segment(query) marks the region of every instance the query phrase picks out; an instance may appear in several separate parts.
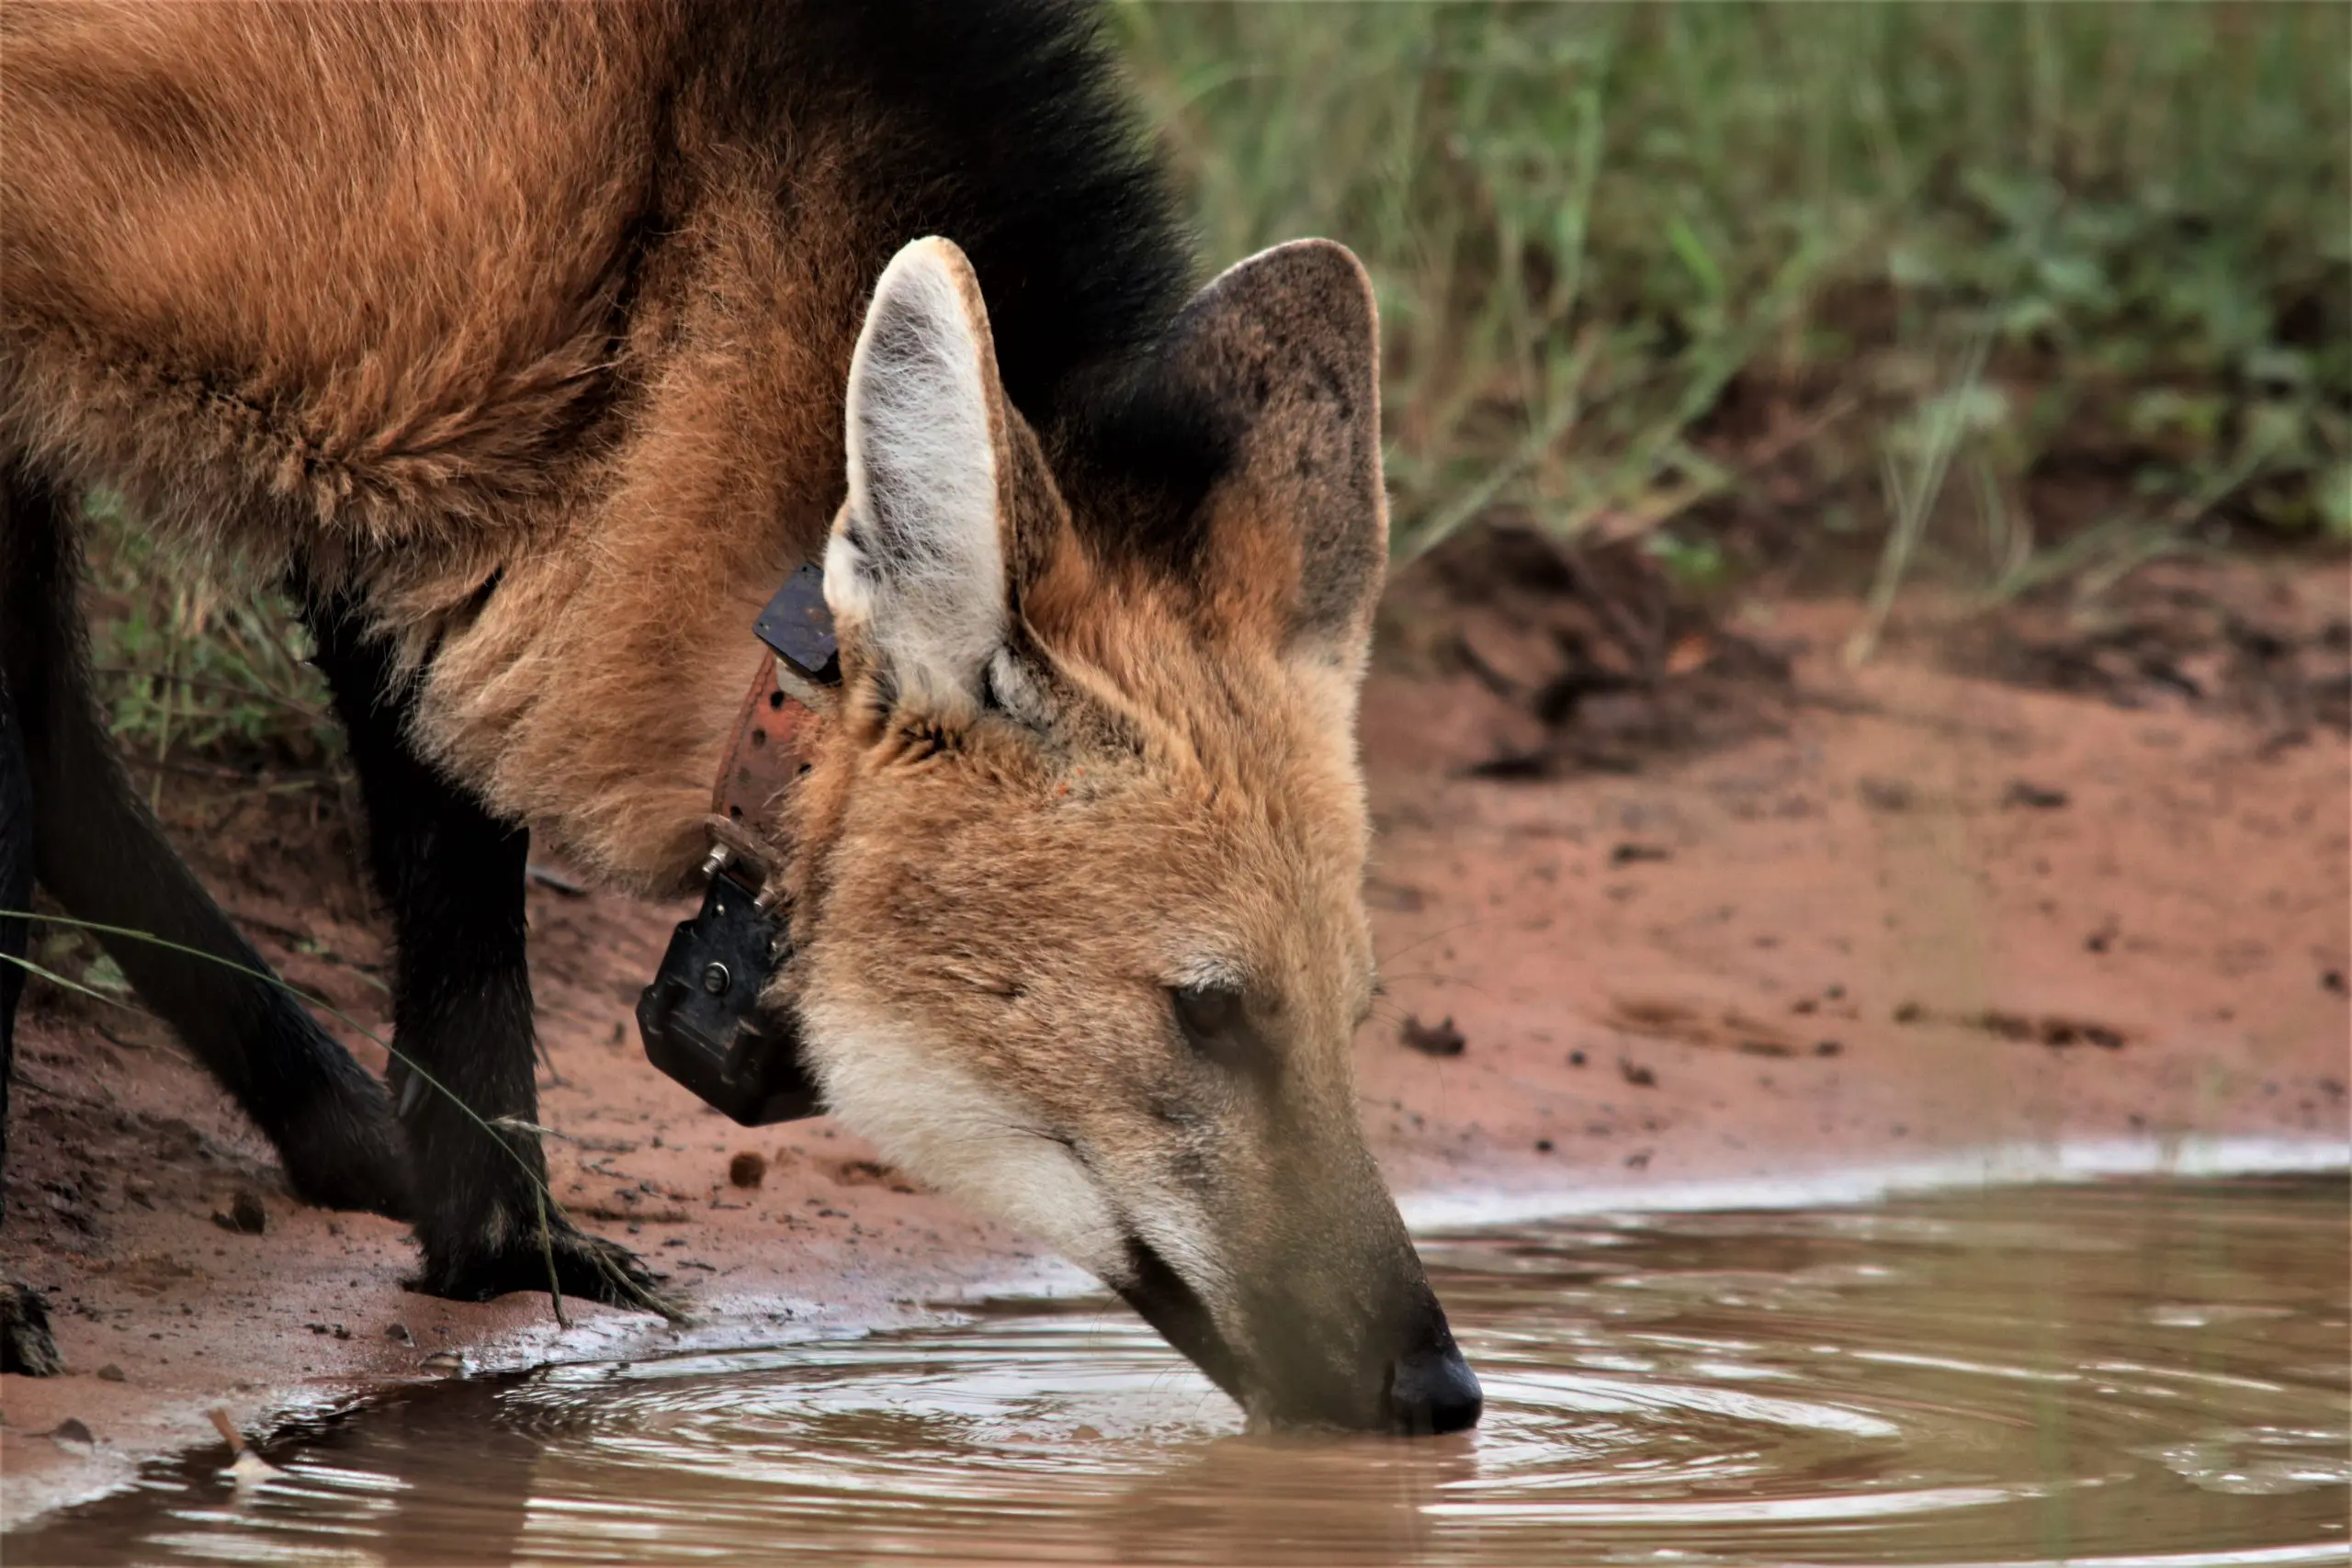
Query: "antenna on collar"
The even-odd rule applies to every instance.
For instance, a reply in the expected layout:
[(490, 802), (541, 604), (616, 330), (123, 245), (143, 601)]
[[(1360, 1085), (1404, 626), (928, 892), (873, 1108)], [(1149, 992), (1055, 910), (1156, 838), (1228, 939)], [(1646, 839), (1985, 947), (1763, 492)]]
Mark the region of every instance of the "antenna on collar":
[(831, 614), (825, 599), (822, 566), (809, 561), (792, 571), (754, 622), (754, 634), (797, 673), (813, 684), (830, 686), (841, 683), (837, 640)]

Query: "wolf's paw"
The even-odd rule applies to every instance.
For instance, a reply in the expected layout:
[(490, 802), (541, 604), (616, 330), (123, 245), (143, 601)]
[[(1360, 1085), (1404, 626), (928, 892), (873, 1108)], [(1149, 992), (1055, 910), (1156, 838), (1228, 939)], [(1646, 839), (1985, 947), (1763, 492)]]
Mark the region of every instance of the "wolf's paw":
[(655, 1279), (627, 1248), (550, 1219), (544, 1243), (535, 1218), (519, 1225), (502, 1226), (496, 1239), (477, 1239), (473, 1245), (436, 1247), (428, 1243), (424, 1270), (409, 1283), (410, 1290), (455, 1300), (481, 1301), (514, 1292), (549, 1292), (551, 1279), (563, 1296), (675, 1317), (679, 1307), (658, 1289)]
[(0, 1280), (0, 1372), (36, 1376), (52, 1376), (63, 1371), (63, 1363), (52, 1338), (44, 1301), (30, 1286), (13, 1280)]

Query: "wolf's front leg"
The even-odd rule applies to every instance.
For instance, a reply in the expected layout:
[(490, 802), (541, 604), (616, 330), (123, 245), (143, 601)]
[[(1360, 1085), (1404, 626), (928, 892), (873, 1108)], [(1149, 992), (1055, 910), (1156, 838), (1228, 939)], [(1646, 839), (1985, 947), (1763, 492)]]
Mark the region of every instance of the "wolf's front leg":
[[(21, 964), (28, 947), (28, 920), (33, 881), (32, 793), (26, 752), (5, 673), (0, 671), (0, 1167), (5, 1167), (6, 1122), (13, 1062), (13, 1029), (25, 976)], [(0, 1371), (49, 1376), (63, 1370), (51, 1334), (43, 1300), (30, 1286), (0, 1276)], [(0, 1200), (0, 1217), (4, 1217), (5, 1200)]]
[(406, 1162), (381, 1084), (358, 1066), (284, 988), (179, 856), (124, 771), (89, 684), (75, 547), (62, 492), (0, 457), (0, 666), (6, 673), (37, 834), (31, 844), (38, 878), (73, 916), (104, 928), (96, 934), (147, 1006), (164, 1018), (276, 1145), (296, 1195), (324, 1206), (407, 1214)]
[(410, 1144), (424, 1269), (416, 1287), (444, 1297), (478, 1300), (517, 1290), (548, 1290), (616, 1304), (644, 1304), (650, 1280), (627, 1251), (561, 1224), (543, 1205), (545, 1159), (537, 1135), (524, 1129), (537, 1122), (533, 1006), (526, 962), (525, 901), (526, 832), (500, 821), (416, 755), (406, 736), (409, 700), (390, 683), (387, 652), (331, 607), (313, 607), (308, 615), (347, 732), (368, 812), (372, 868), (394, 919), (395, 1083), (399, 1117)]

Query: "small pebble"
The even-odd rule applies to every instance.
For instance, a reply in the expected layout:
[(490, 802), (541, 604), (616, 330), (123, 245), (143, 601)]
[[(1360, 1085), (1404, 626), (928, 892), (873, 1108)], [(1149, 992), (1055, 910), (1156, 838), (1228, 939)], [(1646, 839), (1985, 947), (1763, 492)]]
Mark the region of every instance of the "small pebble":
[(119, 1383), (127, 1381), (126, 1375), (123, 1370), (119, 1364), (110, 1362), (100, 1367), (95, 1374), (99, 1380)]
[(1645, 1066), (1636, 1064), (1628, 1059), (1621, 1058), (1619, 1064), (1621, 1074), (1625, 1082), (1635, 1087), (1650, 1088), (1656, 1086), (1657, 1080), (1653, 1070)]
[(1909, 811), (1917, 803), (1916, 792), (1907, 782), (1898, 779), (1866, 777), (1857, 782), (1857, 793), (1865, 806), (1878, 811), (1893, 813)]
[(2008, 781), (2001, 799), (2002, 807), (2049, 810), (2063, 808), (2069, 804), (2069, 795), (2065, 790), (2038, 784), (2021, 778), (2016, 778)]
[(233, 1197), (226, 1213), (215, 1211), (211, 1217), (215, 1224), (233, 1234), (258, 1235), (266, 1232), (267, 1221), (266, 1211), (258, 1196), (249, 1190), (240, 1190)]
[(1442, 1057), (1461, 1056), (1466, 1046), (1466, 1038), (1455, 1026), (1450, 1014), (1435, 1025), (1424, 1024), (1416, 1015), (1408, 1017), (1399, 1029), (1399, 1042), (1409, 1048), (1426, 1055)]
[(739, 1189), (757, 1189), (763, 1184), (769, 1167), (765, 1156), (754, 1151), (742, 1151), (734, 1155), (727, 1169), (730, 1184)]
[(1547, 1137), (1536, 1139), (1534, 1145), (1536, 1152), (1544, 1154), (1553, 1153), (1555, 1145), (1553, 1140)]

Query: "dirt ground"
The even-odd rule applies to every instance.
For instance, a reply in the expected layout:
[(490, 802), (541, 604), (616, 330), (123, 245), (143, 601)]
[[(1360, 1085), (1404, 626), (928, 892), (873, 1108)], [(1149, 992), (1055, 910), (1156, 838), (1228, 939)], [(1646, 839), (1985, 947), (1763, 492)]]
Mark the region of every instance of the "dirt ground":
[[(1368, 691), (1363, 725), (1380, 836), (1372, 886), (1387, 1001), (1358, 1043), (1366, 1123), (1410, 1214), (1425, 1221), (1610, 1202), (1721, 1201), (1787, 1186), (2243, 1158), (2346, 1162), (2352, 773), (2334, 708), (2346, 571), (2311, 565), (2244, 568), (2229, 592), (2270, 605), (2288, 633), (2247, 640), (2223, 611), (2185, 652), (2131, 635), (2040, 655), (2026, 619), (1988, 641), (1898, 637), (1858, 672), (1838, 656), (1860, 613), (1849, 604), (1749, 606), (1722, 636), (1657, 623), (1633, 677), (1534, 612), (1480, 611), (1393, 657)], [(462, 1306), (403, 1292), (411, 1253), (399, 1225), (294, 1205), (263, 1146), (154, 1021), (39, 987), (26, 1010), (7, 1177), (6, 1262), (49, 1295), (67, 1374), (0, 1380), (0, 1504), (6, 1524), (121, 1482), (143, 1461), (211, 1441), (213, 1407), (252, 1430), (349, 1402), (398, 1379), (902, 1323), (990, 1291), (1070, 1283), (1066, 1267), (899, 1179), (825, 1119), (749, 1133), (702, 1108), (644, 1063), (629, 1010), (679, 911), (564, 890), (560, 871), (529, 895), (552, 1163), (560, 1199), (591, 1227), (627, 1238), (695, 1304), (688, 1326), (576, 1305), (560, 1326), (542, 1295)], [(165, 807), (209, 883), (289, 978), (382, 1028), (382, 942), (355, 874), (348, 807), (307, 787), (268, 791), (173, 774)], [(1696, 694), (1670, 712), (1625, 694), (1668, 675)]]

